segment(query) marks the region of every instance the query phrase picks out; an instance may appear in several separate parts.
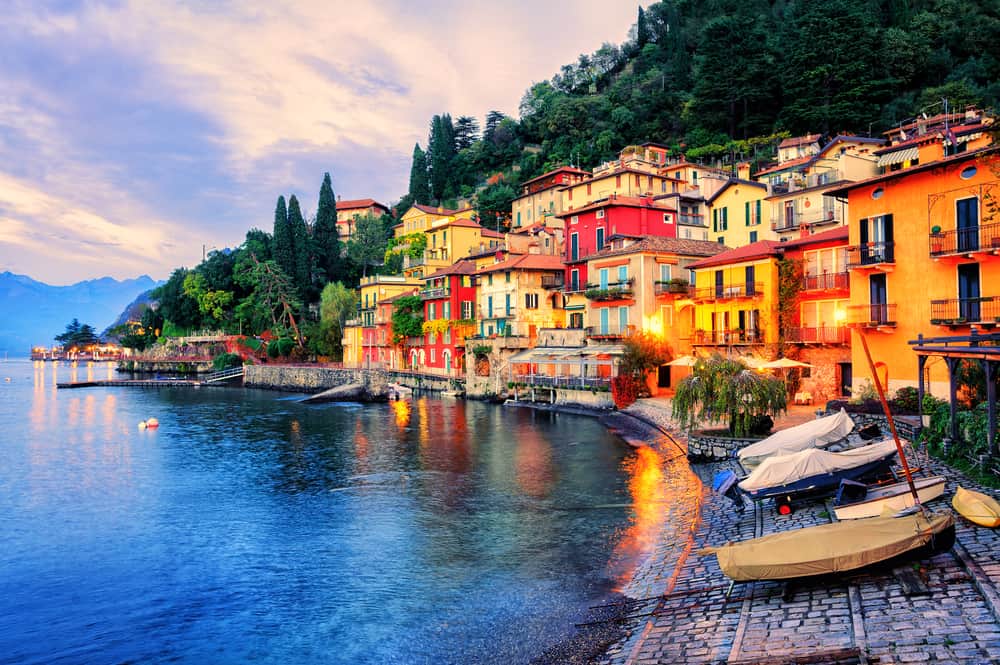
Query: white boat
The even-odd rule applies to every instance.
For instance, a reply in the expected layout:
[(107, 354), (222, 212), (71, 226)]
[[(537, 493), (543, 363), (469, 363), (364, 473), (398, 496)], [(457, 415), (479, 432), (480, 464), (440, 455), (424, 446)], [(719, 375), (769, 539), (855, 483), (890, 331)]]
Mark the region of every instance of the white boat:
[(812, 448), (824, 448), (847, 437), (856, 425), (844, 409), (838, 413), (801, 424), (778, 432), (758, 442), (741, 449), (738, 453), (739, 460), (748, 469), (755, 467), (768, 457), (789, 454)]
[(440, 393), (442, 398), (456, 399), (462, 396), (462, 392), (457, 390), (445, 390)]
[[(915, 503), (908, 483), (904, 481), (887, 485), (869, 487), (863, 497), (856, 501), (846, 502), (841, 505), (834, 503), (834, 511), (838, 520), (845, 520), (875, 517), (883, 514), (887, 511), (894, 513), (912, 507)], [(945, 478), (941, 476), (918, 478), (913, 480), (920, 502), (924, 504), (941, 496), (945, 488)]]

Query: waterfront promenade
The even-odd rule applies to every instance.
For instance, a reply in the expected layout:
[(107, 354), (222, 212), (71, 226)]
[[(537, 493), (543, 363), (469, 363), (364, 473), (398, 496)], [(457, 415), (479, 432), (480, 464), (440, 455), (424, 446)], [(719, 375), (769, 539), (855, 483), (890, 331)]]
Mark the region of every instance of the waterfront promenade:
[[(957, 542), (952, 551), (896, 569), (882, 568), (806, 582), (757, 582), (736, 585), (727, 601), (728, 579), (721, 572), (714, 555), (699, 555), (700, 548), (831, 521), (830, 504), (819, 502), (803, 506), (790, 516), (778, 516), (769, 503), (738, 513), (729, 499), (711, 493), (711, 476), (734, 463), (691, 465), (702, 484), (698, 493), (687, 500), (687, 509), (699, 512), (691, 517), (691, 536), (688, 542), (659, 541), (652, 556), (640, 567), (624, 590), (629, 597), (646, 601), (630, 603), (627, 637), (610, 648), (600, 662), (612, 665), (667, 663), (973, 663), (1000, 663), (1000, 533), (957, 519)], [(668, 399), (651, 399), (638, 402), (626, 411), (680, 435), (671, 424)], [(932, 460), (931, 471), (948, 477), (947, 494), (929, 506), (950, 509), (948, 502), (956, 486), (977, 487), (958, 472)], [(804, 407), (779, 420), (776, 427), (785, 427), (813, 417)], [(673, 445), (665, 443), (665, 456), (673, 453)]]

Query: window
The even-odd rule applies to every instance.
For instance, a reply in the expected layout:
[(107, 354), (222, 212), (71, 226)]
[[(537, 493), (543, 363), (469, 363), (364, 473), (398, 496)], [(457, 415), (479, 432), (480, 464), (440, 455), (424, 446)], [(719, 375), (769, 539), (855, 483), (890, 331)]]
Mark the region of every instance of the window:
[(672, 277), (672, 266), (669, 264), (660, 264), (660, 281), (665, 283), (670, 281)]
[(749, 242), (752, 243), (757, 242), (758, 238), (758, 232), (756, 231), (751, 231), (749, 234)]
[(596, 246), (599, 251), (604, 246), (605, 242), (605, 228), (596, 228)]
[(526, 309), (537, 309), (539, 300), (537, 293), (526, 293), (525, 296), (525, 305)]
[(521, 210), (517, 212), (516, 220), (516, 224), (517, 226), (521, 226)]
[(511, 293), (507, 293), (505, 296), (505, 315), (510, 316), (512, 311), (511, 302)]
[(432, 347), (430, 350), (430, 360), (432, 364), (436, 362), (436, 349)]
[(608, 290), (609, 280), (609, 269), (605, 268), (599, 269), (599, 285), (600, 289), (604, 290)]
[(570, 272), (570, 291), (579, 291), (579, 270), (575, 269)]
[(669, 306), (661, 306), (661, 319), (664, 330), (665, 330), (673, 325), (673, 307)]
[(673, 215), (670, 213), (664, 213), (663, 216), (663, 222), (666, 224), (673, 224)]
[(607, 335), (609, 332), (609, 308), (600, 308), (600, 326), (599, 330), (601, 334)]
[(571, 224), (577, 224), (579, 221), (579, 217), (576, 215), (572, 216), (571, 216), (570, 220)]
[(579, 329), (583, 328), (583, 313), (578, 312), (570, 314), (570, 318), (569, 325), (570, 328)]
[(977, 170), (976, 166), (969, 166), (960, 171), (960, 177), (966, 180), (970, 179), (977, 174)]
[(474, 319), (474, 301), (463, 301), (461, 304), (462, 319)]
[(445, 330), (443, 334), (443, 342), (446, 344), (451, 344), (452, 338), (451, 328), (450, 327)]
[(493, 283), (493, 274), (491, 273), (489, 274), (488, 275), (488, 285), (492, 285)]
[(616, 188), (620, 187), (621, 185), (621, 176), (619, 175), (617, 175), (615, 184)]
[(628, 269), (627, 265), (623, 265), (618, 267), (618, 280), (619, 284), (627, 282), (628, 278)]
[(589, 182), (586, 186), (586, 192), (588, 196), (591, 195), (592, 192), (591, 185)]
[(450, 305), (451, 305), (450, 301), (445, 301), (443, 304), (443, 317), (441, 318), (447, 319), (451, 319), (451, 309)]
[(428, 308), (428, 319), (433, 320), (437, 318), (436, 313), (436, 303), (429, 303)]
[(511, 280), (511, 272), (509, 271), (505, 271), (505, 282), (510, 284)]
[(442, 246), (446, 244), (447, 244), (447, 230), (442, 231)]
[(596, 218), (599, 219), (603, 219), (605, 216), (605, 211), (604, 209), (600, 209), (596, 211)]
[(756, 294), (755, 275), (755, 266), (745, 266), (745, 291), (747, 296), (752, 296)]
[(725, 244), (725, 239), (723, 236), (719, 236), (717, 239), (717, 243), (721, 245)]
[(626, 306), (620, 306), (618, 309), (618, 318), (619, 332), (624, 333), (628, 328), (628, 316), (629, 308)]
[(718, 230), (724, 231), (728, 229), (728, 207), (723, 207), (720, 211), (720, 229)]
[(488, 308), (487, 308), (488, 318), (493, 318), (493, 297), (491, 294), (487, 299)]
[(571, 233), (570, 260), (575, 261), (579, 259), (579, 240), (578, 233)]

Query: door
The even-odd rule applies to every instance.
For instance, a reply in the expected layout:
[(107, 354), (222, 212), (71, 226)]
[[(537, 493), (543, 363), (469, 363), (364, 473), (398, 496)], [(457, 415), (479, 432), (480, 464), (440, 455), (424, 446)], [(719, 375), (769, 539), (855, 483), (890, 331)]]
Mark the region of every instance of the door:
[(957, 250), (961, 252), (966, 251), (978, 251), (979, 245), (978, 198), (968, 198), (956, 201)]
[(751, 297), (755, 295), (755, 266), (745, 266), (745, 292), (748, 297)]
[(841, 378), (840, 385), (841, 395), (848, 396), (851, 394), (851, 389), (853, 380), (852, 367), (852, 363), (838, 363)]
[(959, 316), (969, 322), (977, 322), (981, 320), (980, 287), (980, 272), (978, 263), (959, 265), (958, 268)]
[(870, 285), (870, 322), (882, 324), (888, 321), (886, 274), (876, 274), (869, 277)]
[(657, 386), (660, 388), (669, 388), (671, 384), (670, 381), (670, 373), (671, 367), (666, 365), (658, 367), (658, 377)]
[(722, 298), (724, 294), (724, 275), (722, 270), (716, 270), (714, 275), (715, 279), (715, 298)]
[(600, 333), (607, 336), (609, 327), (609, 309), (605, 307), (600, 309)]

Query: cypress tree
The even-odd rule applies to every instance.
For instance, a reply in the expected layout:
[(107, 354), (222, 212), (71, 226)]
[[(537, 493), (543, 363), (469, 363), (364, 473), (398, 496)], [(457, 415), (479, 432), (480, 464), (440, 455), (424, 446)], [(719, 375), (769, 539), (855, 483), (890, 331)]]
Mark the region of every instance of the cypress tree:
[(422, 204), (426, 205), (430, 203), (430, 185), (428, 173), (427, 155), (420, 147), (417, 142), (414, 147), (409, 185), (409, 195), (414, 203)]
[(637, 45), (640, 50), (649, 42), (649, 32), (644, 10), (640, 5), (639, 5), (636, 28), (636, 39)]
[(337, 227), (337, 218), (336, 203), (329, 173), (325, 173), (320, 191), (315, 223), (313, 229), (313, 237), (317, 269), (322, 270), (322, 278), (324, 282), (342, 281), (342, 250)]
[(442, 200), (452, 181), (451, 165), (456, 154), (454, 129), (450, 114), (435, 115), (432, 120), (428, 151), (428, 158), (430, 169), (430, 181), (432, 198), (438, 201)]
[(288, 213), (284, 196), (280, 195), (278, 199), (275, 214), (273, 236), (273, 257), (278, 266), (288, 275), (293, 275), (295, 262), (293, 233), (289, 224)]
[(292, 270), (288, 273), (293, 279), (295, 285), (303, 296), (308, 295), (311, 285), (311, 256), (308, 230), (300, 209), (299, 203), (296, 196), (292, 194), (288, 203), (288, 224), (291, 230), (293, 254)]

